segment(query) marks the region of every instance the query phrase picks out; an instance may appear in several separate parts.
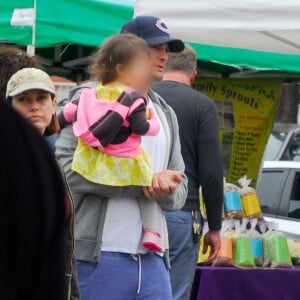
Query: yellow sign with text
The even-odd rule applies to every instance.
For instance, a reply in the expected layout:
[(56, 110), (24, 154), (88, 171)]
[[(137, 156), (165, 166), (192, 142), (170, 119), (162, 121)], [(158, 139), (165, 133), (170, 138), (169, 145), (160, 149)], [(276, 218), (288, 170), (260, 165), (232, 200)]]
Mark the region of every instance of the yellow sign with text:
[(279, 93), (281, 82), (277, 80), (247, 79), (198, 78), (194, 85), (195, 89), (205, 94), (215, 101), (219, 119), (220, 133), (220, 140), (222, 147), (224, 170), (225, 177), (228, 182), (235, 183), (241, 176), (246, 175), (253, 180), (251, 185), (255, 187), (265, 147), (269, 136), (272, 130), (278, 103)]

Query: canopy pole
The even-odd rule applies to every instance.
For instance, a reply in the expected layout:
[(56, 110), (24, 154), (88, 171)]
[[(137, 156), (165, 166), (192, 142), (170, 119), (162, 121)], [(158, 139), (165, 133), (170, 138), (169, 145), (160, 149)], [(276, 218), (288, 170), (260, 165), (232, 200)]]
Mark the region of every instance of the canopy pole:
[(27, 45), (27, 54), (32, 57), (33, 56), (35, 56), (35, 52), (36, 36), (36, 16), (37, 4), (37, 0), (34, 0), (34, 8), (33, 6), (34, 14), (34, 19), (32, 25), (32, 41), (31, 45)]

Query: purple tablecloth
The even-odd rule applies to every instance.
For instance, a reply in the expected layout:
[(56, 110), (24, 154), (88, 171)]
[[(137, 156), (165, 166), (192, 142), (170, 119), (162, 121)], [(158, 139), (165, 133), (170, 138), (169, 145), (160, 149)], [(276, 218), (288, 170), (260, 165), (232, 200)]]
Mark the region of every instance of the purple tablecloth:
[(254, 270), (246, 270), (234, 268), (206, 267), (198, 267), (196, 271), (195, 279), (191, 296), (191, 300), (270, 300), (300, 300), (300, 268), (298, 267), (291, 269), (262, 270), (258, 269)]

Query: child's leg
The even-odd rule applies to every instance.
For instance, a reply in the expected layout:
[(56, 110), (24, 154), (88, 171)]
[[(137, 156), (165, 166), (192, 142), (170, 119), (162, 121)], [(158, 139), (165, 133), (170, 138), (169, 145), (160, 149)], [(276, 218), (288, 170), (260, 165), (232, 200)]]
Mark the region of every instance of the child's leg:
[(157, 202), (148, 200), (147, 198), (140, 198), (139, 201), (144, 232), (143, 242), (143, 246), (151, 251), (161, 251), (162, 249), (162, 242), (160, 234), (157, 231), (158, 210), (158, 206)]

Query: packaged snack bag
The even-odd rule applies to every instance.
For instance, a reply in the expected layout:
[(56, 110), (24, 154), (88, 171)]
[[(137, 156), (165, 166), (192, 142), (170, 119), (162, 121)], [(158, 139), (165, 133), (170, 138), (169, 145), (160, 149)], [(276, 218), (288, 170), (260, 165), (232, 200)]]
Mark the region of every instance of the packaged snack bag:
[(198, 260), (197, 263), (200, 264), (204, 264), (208, 258), (209, 256), (210, 251), (210, 247), (208, 247), (208, 251), (204, 254), (203, 253), (204, 240), (203, 235), (200, 240), (200, 244), (198, 256)]
[(205, 220), (207, 220), (207, 216), (206, 207), (204, 202), (201, 187), (199, 190), (199, 198), (200, 210), (201, 214)]
[(271, 263), (271, 259), (269, 245), (269, 239), (271, 238), (271, 234), (270, 232), (263, 234), (263, 259), (264, 257), (263, 267), (270, 267)]
[(204, 239), (203, 235), (208, 231), (208, 225), (206, 221), (203, 226), (203, 234), (200, 239), (200, 244), (198, 256), (198, 260), (197, 262), (198, 264), (202, 264), (205, 263), (209, 256), (210, 250), (211, 250), (209, 246), (208, 249), (208, 250), (204, 255), (203, 253)]
[(288, 244), (289, 251), (291, 255), (292, 261), (293, 264), (296, 265), (300, 264), (300, 243), (296, 241), (291, 240), (287, 240)]
[(234, 266), (233, 255), (233, 247), (232, 238), (228, 237), (225, 236), (225, 233), (232, 229), (234, 225), (232, 221), (233, 220), (225, 220), (222, 225), (221, 236), (221, 247), (218, 254), (217, 258), (213, 261), (213, 266)]
[(258, 227), (259, 231), (261, 234), (265, 234), (268, 228), (268, 223), (263, 219), (259, 220), (258, 221)]
[(254, 259), (252, 251), (249, 237), (245, 235), (239, 235), (237, 239), (235, 240), (234, 245), (235, 252), (234, 257), (235, 263), (237, 266), (244, 267), (253, 267), (255, 266)]
[(248, 235), (250, 239), (250, 242), (252, 251), (254, 258), (255, 265), (258, 267), (262, 267), (263, 265), (263, 243), (262, 238), (258, 231), (255, 230), (255, 228), (257, 224), (257, 219), (251, 219), (250, 222), (250, 230), (248, 231)]
[(244, 213), (246, 217), (262, 219), (262, 214), (260, 205), (255, 189), (249, 186), (252, 180), (247, 178), (248, 177), (244, 176), (238, 180), (239, 185), (240, 183), (241, 189), (239, 190)]
[(236, 265), (240, 267), (252, 268), (255, 267), (254, 258), (249, 237), (245, 234), (245, 229), (248, 222), (247, 222), (243, 220), (243, 223), (240, 227), (237, 222), (236, 225), (236, 229), (238, 233), (237, 237), (234, 241), (234, 260)]
[(292, 266), (291, 256), (290, 255), (286, 237), (281, 233), (279, 232), (274, 232), (269, 240), (269, 244), (271, 257), (271, 268), (291, 268)]
[(239, 189), (236, 185), (228, 183), (224, 183), (224, 198), (225, 214), (227, 218), (233, 219), (242, 218), (243, 216), (243, 210), (240, 195), (238, 191)]
[(264, 260), (263, 267), (270, 267), (271, 265), (270, 243), (270, 240), (273, 234), (277, 229), (278, 231), (278, 224), (271, 222), (267, 222), (259, 221), (260, 227), (261, 232), (262, 230), (263, 236), (263, 254)]

